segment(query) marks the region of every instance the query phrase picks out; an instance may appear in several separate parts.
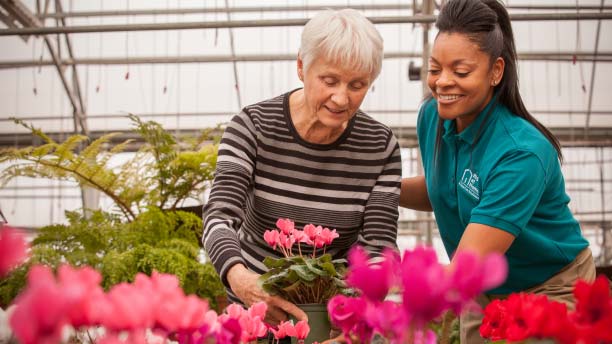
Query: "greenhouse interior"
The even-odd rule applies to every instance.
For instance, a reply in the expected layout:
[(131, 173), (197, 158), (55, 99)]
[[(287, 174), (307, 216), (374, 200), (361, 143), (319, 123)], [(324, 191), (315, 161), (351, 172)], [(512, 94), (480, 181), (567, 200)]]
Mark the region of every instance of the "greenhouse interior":
[[(417, 122), (430, 90), (432, 52), (440, 31), (435, 24), (445, 6), (465, 0), (274, 0), (258, 1), (236, 0), (0, 0), (0, 225), (23, 236), (24, 243), (10, 242), (8, 233), (0, 236), (0, 261), (22, 244), (27, 247), (21, 265), (0, 266), (0, 343), (123, 343), (166, 342), (193, 343), (286, 342), (265, 332), (245, 334), (245, 326), (260, 326), (252, 319), (236, 321), (244, 331), (238, 335), (223, 308), (241, 296), (226, 297), (226, 288), (234, 290), (230, 277), (232, 259), (240, 259), (248, 268), (254, 258), (255, 272), (268, 270), (259, 256), (274, 251), (269, 247), (242, 251), (245, 258), (218, 251), (207, 252), (207, 241), (223, 241), (214, 224), (207, 225), (206, 209), (213, 211), (215, 167), (231, 166), (232, 158), (218, 159), (228, 149), (222, 138), (234, 117), (249, 106), (303, 88), (298, 60), (302, 31), (311, 18), (326, 10), (354, 9), (372, 23), (384, 42), (381, 72), (368, 89), (359, 109), (391, 132), (399, 146), (401, 179), (425, 175)], [(597, 273), (612, 277), (612, 2), (603, 0), (503, 0), (514, 33), (519, 91), (527, 111), (557, 138), (563, 155), (560, 167), (569, 209), (591, 251)], [(161, 297), (176, 301), (160, 314), (201, 312), (198, 336), (169, 320), (159, 319), (133, 325), (137, 317), (116, 316), (110, 326), (89, 312), (79, 322), (69, 317), (62, 324), (72, 324), (72, 332), (43, 319), (68, 311), (58, 305), (69, 280), (81, 282), (79, 296), (89, 289), (131, 301), (134, 310)], [(438, 226), (442, 223), (432, 198), (429, 211), (419, 211), (393, 203), (397, 221), (394, 226), (398, 251), (418, 255), (418, 248), (430, 249), (442, 267), (456, 262)], [(388, 324), (368, 323), (375, 339), (362, 342), (431, 343), (431, 331), (442, 342), (459, 343), (458, 316), (437, 315), (418, 324), (435, 322), (440, 326), (423, 328), (407, 325), (400, 330)], [(577, 326), (571, 337), (556, 339), (558, 343), (612, 343), (612, 303), (608, 286), (605, 317), (596, 329)], [(530, 185), (520, 186), (526, 195), (542, 189), (534, 170), (519, 171)], [(264, 199), (243, 226), (258, 226), (271, 206)], [(335, 322), (342, 343), (365, 334)], [(268, 314), (245, 301), (250, 316), (268, 320), (274, 306), (268, 301)], [(163, 283), (180, 284), (180, 288), (155, 297), (149, 289)], [(266, 245), (266, 241), (241, 230), (231, 238)], [(518, 256), (539, 256), (547, 249), (524, 245)], [(349, 267), (348, 286), (362, 291), (356, 277), (359, 267)], [(300, 321), (288, 330), (300, 343), (316, 341), (300, 334)], [(33, 280), (48, 280), (46, 298), (35, 293)], [(522, 263), (509, 258), (510, 276), (515, 265), (530, 264), (535, 272), (538, 258)], [(416, 262), (409, 274), (432, 275)], [(361, 266), (361, 270), (381, 278), (380, 269)], [(584, 340), (583, 333), (604, 333), (597, 339)], [(121, 285), (139, 286), (130, 293), (114, 287)], [(479, 285), (477, 293), (492, 289), (499, 284)], [(137, 340), (137, 330), (147, 330), (146, 341)], [(203, 310), (216, 311), (215, 326)], [(335, 212), (321, 206), (319, 219)], [(309, 266), (314, 273), (328, 273), (328, 268)], [(404, 307), (410, 319), (417, 319), (418, 312)], [(185, 296), (194, 294), (203, 302), (197, 305)], [(296, 213), (299, 207), (287, 204), (287, 214)], [(382, 314), (394, 314), (393, 308), (380, 308)], [(82, 298), (95, 301), (100, 295), (88, 294)], [(403, 276), (403, 284), (421, 282)], [(159, 322), (166, 326), (161, 336), (157, 331)], [(83, 277), (86, 266), (95, 277)], [(321, 246), (312, 246), (312, 259)], [(40, 302), (49, 303), (46, 308), (35, 308)], [(410, 263), (402, 263), (402, 275)], [(42, 273), (38, 266), (52, 267)], [(17, 312), (30, 306), (30, 313)], [(336, 190), (351, 190), (347, 184)], [(331, 224), (313, 223), (334, 229)], [(298, 254), (295, 248), (284, 255)]]

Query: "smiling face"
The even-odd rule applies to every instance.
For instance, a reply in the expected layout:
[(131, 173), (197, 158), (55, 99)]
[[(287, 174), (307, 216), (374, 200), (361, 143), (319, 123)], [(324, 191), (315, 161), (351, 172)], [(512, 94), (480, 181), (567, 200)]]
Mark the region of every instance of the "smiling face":
[(318, 58), (310, 64), (309, 68), (304, 70), (302, 61), (298, 58), (298, 74), (304, 85), (304, 96), (302, 116), (307, 118), (307, 122), (312, 124), (314, 128), (341, 133), (359, 108), (369, 88), (372, 81), (370, 73), (366, 71), (358, 71), (335, 64), (322, 58)]
[(493, 96), (494, 86), (498, 84), (503, 74), (504, 62), (502, 58), (497, 58), (491, 65), (490, 57), (480, 50), (479, 46), (474, 43), (464, 34), (442, 32), (437, 37), (434, 44), (429, 62), (428, 78), (427, 82), (433, 96), (438, 101), (438, 111), (441, 118), (448, 120), (456, 120), (457, 129), (459, 133), (475, 120), (478, 115), (486, 106)]

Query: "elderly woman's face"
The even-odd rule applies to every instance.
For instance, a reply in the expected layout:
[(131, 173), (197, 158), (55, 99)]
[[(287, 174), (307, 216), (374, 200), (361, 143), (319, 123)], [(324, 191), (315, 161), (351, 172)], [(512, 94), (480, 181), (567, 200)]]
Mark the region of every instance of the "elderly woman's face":
[(306, 105), (309, 111), (316, 116), (319, 122), (330, 128), (340, 128), (351, 119), (360, 106), (371, 84), (371, 77), (369, 72), (352, 70), (320, 58), (313, 61), (307, 70), (303, 70), (301, 60), (298, 64), (298, 71), (303, 77)]

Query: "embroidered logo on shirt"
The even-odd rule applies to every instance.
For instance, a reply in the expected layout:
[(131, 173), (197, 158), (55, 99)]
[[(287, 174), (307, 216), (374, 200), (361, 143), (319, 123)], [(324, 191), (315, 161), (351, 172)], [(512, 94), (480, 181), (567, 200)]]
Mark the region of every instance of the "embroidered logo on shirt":
[(480, 198), (480, 191), (478, 185), (479, 178), (477, 174), (473, 172), (469, 169), (465, 169), (459, 184), (460, 187), (477, 200), (481, 199)]

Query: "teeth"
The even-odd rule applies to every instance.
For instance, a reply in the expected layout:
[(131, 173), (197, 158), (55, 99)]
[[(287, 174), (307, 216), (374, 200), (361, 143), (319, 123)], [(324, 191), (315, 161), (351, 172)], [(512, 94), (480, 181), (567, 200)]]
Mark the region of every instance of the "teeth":
[(441, 95), (440, 93), (439, 98), (442, 100), (454, 100), (459, 98), (461, 96), (457, 95)]

